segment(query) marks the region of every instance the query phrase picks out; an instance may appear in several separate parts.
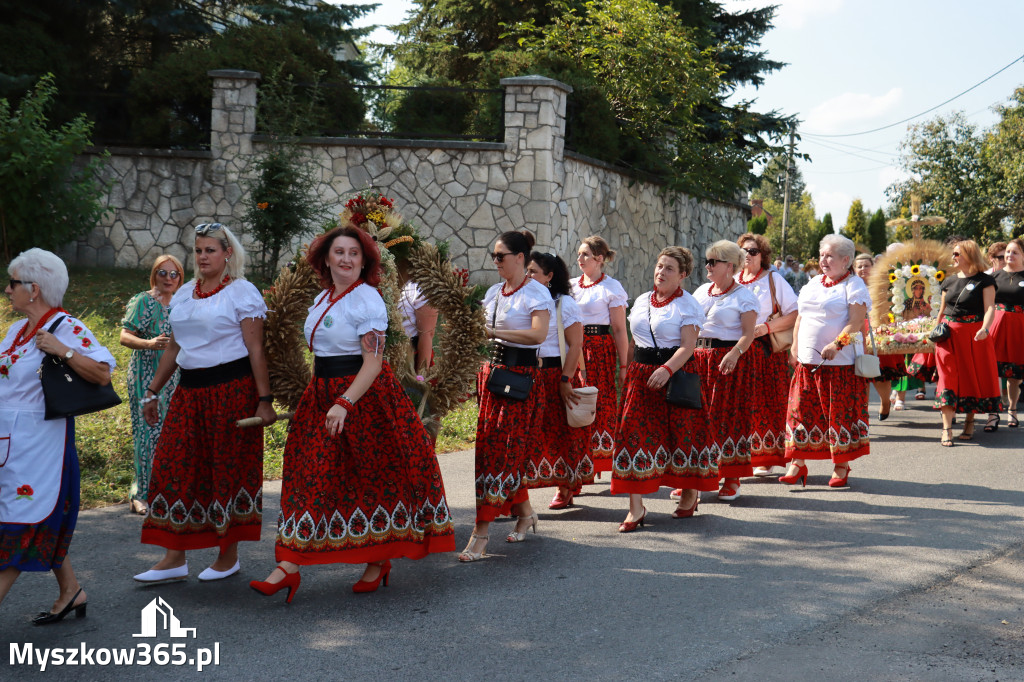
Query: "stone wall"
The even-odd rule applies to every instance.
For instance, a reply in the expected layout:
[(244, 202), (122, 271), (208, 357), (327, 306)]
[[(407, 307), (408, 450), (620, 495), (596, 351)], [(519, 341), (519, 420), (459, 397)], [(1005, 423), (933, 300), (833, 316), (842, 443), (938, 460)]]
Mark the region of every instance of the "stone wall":
[[(582, 236), (602, 234), (619, 253), (610, 271), (634, 295), (649, 289), (655, 256), (665, 245), (676, 244), (690, 248), (701, 261), (704, 247), (718, 238), (734, 239), (745, 230), (749, 206), (694, 199), (624, 175), (610, 165), (564, 151), (565, 107), (571, 88), (552, 79), (533, 76), (502, 80), (505, 91), (504, 143), (328, 138), (304, 138), (308, 162), (319, 167), (321, 197), (339, 210), (348, 196), (371, 186), (395, 199), (404, 216), (416, 223), (427, 240), (448, 240), (455, 265), (468, 268), (473, 282), (488, 283), (494, 280), (493, 266), (486, 256), (498, 235), (505, 230), (528, 228), (536, 235), (538, 248), (560, 254), (575, 273), (575, 252)], [(158, 253), (169, 252), (186, 260), (191, 246), (191, 228), (200, 222), (219, 221), (233, 227), (246, 240), (239, 218), (245, 211), (245, 182), (248, 165), (268, 141), (255, 134), (256, 88), (259, 74), (241, 71), (214, 71), (213, 80), (211, 148), (208, 153), (113, 149), (103, 175), (111, 184), (108, 214), (89, 237), (67, 246), (62, 254), (71, 264), (146, 267)], [(699, 284), (699, 269), (689, 284)]]

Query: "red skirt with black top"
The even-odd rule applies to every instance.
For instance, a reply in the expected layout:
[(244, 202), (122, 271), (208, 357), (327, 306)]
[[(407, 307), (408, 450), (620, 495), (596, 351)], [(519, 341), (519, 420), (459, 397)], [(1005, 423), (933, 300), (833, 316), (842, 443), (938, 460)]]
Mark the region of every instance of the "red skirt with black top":
[[(755, 414), (750, 385), (760, 375), (764, 361), (760, 347), (754, 346), (739, 357), (735, 368), (730, 374), (722, 374), (719, 370), (719, 365), (725, 355), (733, 349), (735, 342), (728, 342), (715, 339), (698, 339), (698, 347), (694, 353), (693, 359), (701, 378), (703, 395), (708, 399), (704, 406), (711, 442), (718, 451), (720, 475), (725, 478), (749, 477), (754, 473), (751, 458), (750, 438)], [(702, 342), (713, 347), (699, 347)]]
[(789, 398), (789, 412), (787, 416), (786, 459), (830, 460), (837, 464), (851, 461), (869, 453), (867, 392), (865, 379), (857, 376), (852, 365), (825, 365), (812, 372), (812, 367), (798, 363), (791, 384)]
[[(708, 432), (706, 411), (677, 407), (666, 401), (664, 388), (653, 390), (646, 386), (650, 376), (676, 349), (661, 349), (659, 358), (647, 363), (634, 360), (628, 367), (622, 406), (622, 411), (615, 437), (616, 453), (610, 491), (614, 494), (647, 494), (655, 492), (662, 486), (709, 491), (717, 490), (720, 477), (717, 449)], [(697, 365), (692, 357), (680, 371), (697, 373)], [(702, 386), (702, 398), (706, 406), (708, 395), (706, 389)], [(650, 350), (637, 348), (637, 355)]]
[(934, 353), (917, 353), (912, 356), (910, 360), (906, 363), (906, 371), (907, 375), (923, 382), (928, 382), (935, 383), (938, 379), (938, 374), (936, 364), (936, 357)]
[(358, 355), (315, 359), (314, 375), (303, 394), (291, 424), (285, 448), (280, 512), (274, 558), (302, 565), (337, 563), (368, 563), (400, 558), (421, 559), (428, 554), (455, 551), (454, 533), (438, 462), (430, 439), (413, 406), (386, 362), (374, 382), (348, 413), (342, 432), (332, 438), (326, 430), (325, 419), (336, 398), (347, 391), (363, 363)]
[[(533, 349), (512, 348), (511, 353), (522, 356), (522, 364), (517, 360), (504, 360), (514, 364), (485, 363), (478, 374), (479, 406), (475, 453), (476, 522), (489, 522), (502, 515), (510, 515), (512, 506), (529, 500), (528, 490), (524, 480), (534, 447), (532, 439), (539, 437), (534, 425), (538, 424), (543, 406), (538, 397), (541, 391), (538, 385), (542, 380)], [(485, 388), (491, 371), (500, 367), (514, 372), (533, 376), (533, 384), (529, 395), (524, 401), (496, 395)], [(529, 352), (533, 352), (533, 361), (529, 361)]]
[(788, 352), (771, 352), (767, 337), (762, 337), (753, 344), (746, 355), (755, 354), (761, 357), (760, 368), (753, 376), (753, 381), (748, 383), (748, 397), (753, 409), (750, 439), (750, 462), (752, 467), (785, 466), (785, 429), (789, 387)]
[(527, 466), (524, 484), (530, 489), (558, 486), (564, 486), (572, 490), (578, 487), (587, 476), (593, 480), (593, 470), (589, 455), (587, 434), (588, 428), (573, 428), (568, 425), (565, 406), (560, 393), (562, 370), (560, 357), (542, 359), (547, 363), (539, 370), (532, 389), (542, 407), (534, 413), (538, 420), (530, 430), (533, 434), (531, 451)]
[(900, 354), (882, 354), (878, 356), (881, 371), (880, 376), (871, 381), (878, 383), (893, 382), (907, 376), (907, 366), (904, 355)]
[(935, 356), (939, 375), (935, 403), (935, 408), (952, 407), (959, 413), (996, 413), (1001, 411), (1001, 401), (994, 342), (991, 334), (981, 341), (976, 341), (974, 337), (983, 324), (982, 316), (971, 316), (946, 318), (952, 333), (945, 341), (936, 344)]
[(154, 455), (148, 498), (149, 511), (143, 523), (141, 541), (174, 550), (190, 550), (214, 547), (224, 548), (239, 541), (259, 541), (262, 521), (263, 428), (236, 428), (235, 421), (253, 416), (260, 403), (248, 356), (213, 368), (181, 370), (179, 387), (174, 392)]
[(999, 376), (1008, 379), (1024, 379), (1024, 306), (1011, 306), (1003, 304), (995, 304), (995, 315), (990, 335), (993, 341)]
[[(612, 459), (615, 449), (614, 436), (619, 415), (616, 383), (617, 375), (617, 353), (613, 336), (601, 328), (607, 325), (596, 326), (602, 333), (587, 334), (585, 329), (583, 352), (587, 376), (585, 384), (599, 389), (595, 421), (588, 427), (581, 429), (587, 433), (589, 444), (589, 460), (582, 468), (584, 476), (580, 483), (593, 483), (594, 472), (612, 471)], [(585, 472), (588, 468), (592, 469), (588, 477)], [(577, 372), (577, 382), (582, 378)]]

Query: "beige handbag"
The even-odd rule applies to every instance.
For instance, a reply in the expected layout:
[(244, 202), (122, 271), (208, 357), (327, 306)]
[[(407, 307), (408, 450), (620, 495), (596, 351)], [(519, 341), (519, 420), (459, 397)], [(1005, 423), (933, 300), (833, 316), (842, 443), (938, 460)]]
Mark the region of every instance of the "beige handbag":
[[(793, 343), (793, 326), (788, 329), (781, 331), (769, 333), (769, 340), (771, 347), (773, 353), (788, 351), (791, 347)], [(774, 279), (770, 270), (768, 274), (772, 304), (772, 311), (766, 320), (765, 325), (773, 320), (784, 317), (777, 299)]]
[[(864, 352), (859, 354), (857, 351), (864, 347), (862, 344), (867, 340), (863, 340), (861, 344), (855, 344), (855, 355), (854, 372), (856, 376), (862, 377), (868, 379), (875, 379), (881, 375), (880, 362), (878, 355)], [(870, 321), (866, 321), (871, 339), (872, 349), (877, 351)]]
[[(580, 428), (592, 424), (596, 418), (597, 400), (599, 389), (593, 386), (585, 386), (578, 388), (574, 388), (574, 393), (580, 399), (575, 406), (566, 405), (567, 422), (571, 428)], [(556, 317), (560, 357), (564, 368), (566, 356), (566, 345), (561, 311), (562, 301), (560, 297), (556, 305)], [(585, 378), (585, 363), (581, 352), (578, 365)]]

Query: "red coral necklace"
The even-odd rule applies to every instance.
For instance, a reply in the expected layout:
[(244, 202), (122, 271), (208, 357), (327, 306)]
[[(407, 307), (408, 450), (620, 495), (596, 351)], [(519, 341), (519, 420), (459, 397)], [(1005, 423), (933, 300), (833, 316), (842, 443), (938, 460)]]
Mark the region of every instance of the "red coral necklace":
[(657, 291), (655, 290), (651, 292), (650, 305), (655, 308), (661, 308), (666, 306), (672, 302), (675, 299), (682, 296), (683, 292), (681, 288), (677, 288), (675, 292), (664, 301), (659, 301), (657, 295)]
[(27, 334), (25, 333), (29, 326), (27, 319), (25, 324), (16, 335), (14, 341), (4, 352), (4, 354), (9, 354), (32, 339), (39, 330), (58, 312), (67, 312), (62, 308), (52, 308), (43, 315)]
[(744, 279), (742, 270), (739, 276), (739, 282), (742, 286), (753, 282), (758, 279), (763, 269), (759, 269), (750, 279)]
[(217, 287), (207, 293), (203, 293), (200, 289), (201, 285), (201, 281), (197, 279), (194, 289), (194, 296), (198, 299), (203, 299), (211, 297), (225, 288), (230, 281), (230, 276), (226, 274)]
[(502, 283), (501, 293), (503, 296), (508, 297), (513, 295), (525, 286), (530, 279), (530, 276), (525, 276), (522, 282), (516, 288), (506, 294), (505, 289), (506, 283)]
[(584, 276), (581, 275), (578, 282), (579, 287), (584, 289), (593, 287), (600, 283), (605, 277), (605, 273), (602, 272), (601, 276), (590, 284), (584, 284)]
[(849, 277), (851, 273), (848, 270), (843, 276), (838, 279), (833, 281), (826, 275), (822, 275), (822, 285), (827, 288), (832, 287), (842, 282)]
[(734, 280), (728, 288), (716, 294), (712, 291), (716, 285), (714, 284), (711, 285), (708, 290), (708, 295), (711, 297), (719, 297), (724, 295), (728, 293), (736, 286), (736, 282)]

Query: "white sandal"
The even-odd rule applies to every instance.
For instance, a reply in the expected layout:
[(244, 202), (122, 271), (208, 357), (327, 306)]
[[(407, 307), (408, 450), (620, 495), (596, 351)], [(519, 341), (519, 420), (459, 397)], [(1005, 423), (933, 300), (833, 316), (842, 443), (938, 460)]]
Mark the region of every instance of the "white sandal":
[(489, 540), (489, 536), (479, 536), (475, 534), (471, 534), (470, 541), (466, 548), (459, 554), (458, 559), (460, 562), (465, 563), (474, 562), (480, 560), (485, 556), (486, 544), (480, 552), (476, 553), (470, 551), (470, 547), (474, 545), (476, 540), (482, 539), (486, 541)]
[(893, 404), (893, 410), (898, 411), (903, 411), (905, 404), (903, 400), (897, 398)]

